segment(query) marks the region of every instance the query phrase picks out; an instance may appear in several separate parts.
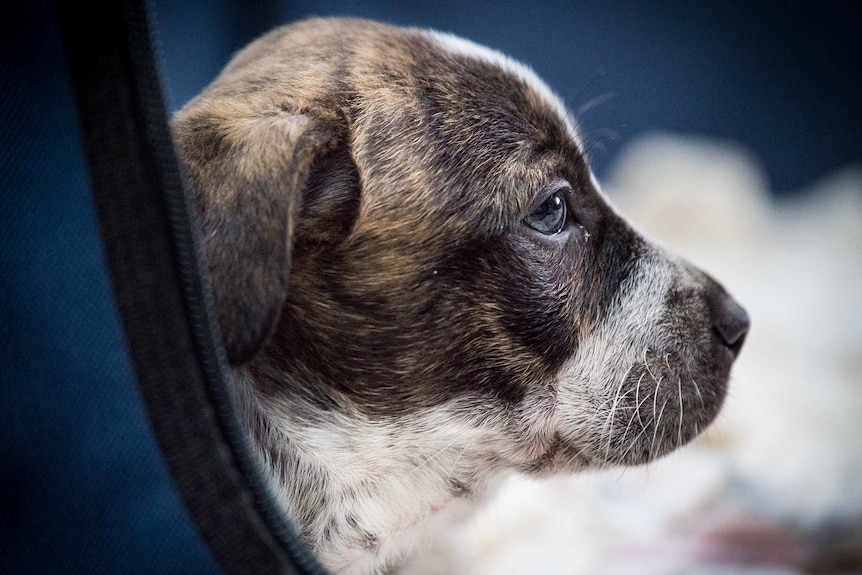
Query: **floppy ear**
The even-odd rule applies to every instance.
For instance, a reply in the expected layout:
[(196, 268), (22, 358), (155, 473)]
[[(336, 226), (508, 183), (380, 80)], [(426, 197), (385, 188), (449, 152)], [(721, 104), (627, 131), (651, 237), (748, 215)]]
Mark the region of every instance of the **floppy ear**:
[(180, 156), (188, 172), (202, 216), (205, 249), (209, 264), (219, 322), (230, 363), (236, 365), (252, 359), (270, 336), (278, 320), (285, 299), (291, 260), (291, 246), (302, 194), (314, 159), (327, 151), (333, 139), (331, 131), (307, 115), (282, 112), (267, 115), (245, 116), (222, 109), (208, 110), (205, 104), (180, 112), (174, 122), (174, 131)]

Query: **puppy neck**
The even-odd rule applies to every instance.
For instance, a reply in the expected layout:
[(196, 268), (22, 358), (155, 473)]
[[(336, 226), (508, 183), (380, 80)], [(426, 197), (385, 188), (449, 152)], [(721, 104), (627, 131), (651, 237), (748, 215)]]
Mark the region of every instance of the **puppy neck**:
[[(443, 409), (394, 422), (373, 421), (357, 413), (346, 414), (338, 410), (321, 410), (319, 405), (311, 405), (301, 394), (268, 396), (246, 368), (239, 368), (230, 373), (243, 421), (253, 439), (253, 448), (275, 500), (326, 567), (338, 573), (372, 573), (394, 564), (443, 531), (445, 527), (469, 515), (479, 501), (502, 477), (502, 467), (477, 454), (480, 445), (474, 427), (452, 424), (456, 420)], [(468, 463), (482, 461), (481, 467)], [(426, 433), (431, 427), (439, 433)]]

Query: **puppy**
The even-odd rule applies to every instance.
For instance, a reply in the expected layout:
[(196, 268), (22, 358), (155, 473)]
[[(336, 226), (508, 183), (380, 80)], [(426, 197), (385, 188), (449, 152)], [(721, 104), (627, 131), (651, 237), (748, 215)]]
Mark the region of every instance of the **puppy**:
[(527, 68), (498, 53), (450, 35), (350, 19), (315, 19), (277, 29), (241, 51), (211, 85), (177, 114), (174, 126), (179, 153), (197, 194), (220, 323), (243, 416), (279, 504), (327, 568), (338, 574), (371, 574), (389, 570), (451, 522), (467, 514), (508, 471), (540, 475), (649, 461), (691, 440), (713, 420), (723, 403), (730, 368), (749, 327), (745, 311), (708, 275), (643, 238), (608, 204), (588, 166), (580, 133), (559, 98)]

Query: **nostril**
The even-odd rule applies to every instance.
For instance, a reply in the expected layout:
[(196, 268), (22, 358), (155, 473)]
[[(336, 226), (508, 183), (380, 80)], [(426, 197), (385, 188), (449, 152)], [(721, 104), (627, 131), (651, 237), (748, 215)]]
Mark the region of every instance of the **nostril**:
[(714, 329), (723, 342), (735, 355), (739, 353), (750, 325), (748, 313), (728, 295), (723, 294), (714, 319)]

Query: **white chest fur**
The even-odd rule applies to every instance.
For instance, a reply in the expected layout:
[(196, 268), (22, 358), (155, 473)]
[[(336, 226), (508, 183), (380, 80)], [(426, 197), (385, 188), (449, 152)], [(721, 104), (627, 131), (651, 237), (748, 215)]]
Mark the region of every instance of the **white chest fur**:
[[(433, 542), (447, 527), (470, 515), (502, 477), (501, 469), (488, 456), (493, 450), (492, 427), (481, 429), (443, 407), (392, 423), (372, 421), (355, 414), (349, 416), (336, 412), (323, 414), (305, 411), (301, 401), (289, 405), (260, 398), (248, 376), (241, 372), (233, 373), (244, 416), (259, 448), (258, 452), (275, 498), (327, 568), (340, 575), (354, 575), (378, 573)], [(309, 413), (314, 413), (314, 424), (307, 420)]]

